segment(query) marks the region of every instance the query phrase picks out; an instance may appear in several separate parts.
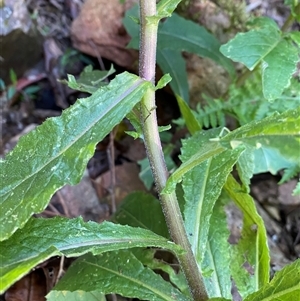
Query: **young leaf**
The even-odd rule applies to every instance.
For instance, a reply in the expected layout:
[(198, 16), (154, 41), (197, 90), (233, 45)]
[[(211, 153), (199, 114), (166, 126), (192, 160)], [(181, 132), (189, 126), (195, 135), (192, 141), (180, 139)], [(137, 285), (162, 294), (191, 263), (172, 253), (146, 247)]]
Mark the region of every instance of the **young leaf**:
[(53, 292), (63, 290), (75, 291), (82, 290), (87, 292), (96, 291), (106, 294), (111, 293), (116, 293), (123, 296), (131, 298), (137, 298), (143, 300), (162, 301), (160, 300), (171, 301), (177, 300), (186, 301), (190, 300), (169, 283), (162, 279), (160, 275), (156, 274), (151, 270), (143, 265), (131, 252), (126, 250), (115, 252), (109, 252), (96, 256), (88, 254), (78, 260), (70, 267), (65, 275), (61, 280), (47, 296), (47, 301), (52, 301), (56, 300)]
[(161, 89), (165, 87), (172, 79), (172, 76), (171, 78), (170, 74), (167, 73), (163, 75), (158, 82), (155, 88), (155, 90)]
[[(105, 222), (101, 224), (93, 222), (83, 222), (82, 218), (69, 219), (57, 217), (50, 219), (32, 218), (26, 225), (7, 240), (0, 243), (1, 257), (0, 264), (0, 293), (1, 293), (37, 265), (51, 256), (64, 254), (68, 257), (76, 257), (89, 252), (96, 254), (109, 251), (137, 247), (146, 247), (151, 246), (165, 248), (176, 252), (181, 250), (180, 247), (172, 243), (168, 242), (166, 238), (159, 236), (148, 230)], [(48, 232), (44, 229), (50, 229)]]
[(233, 250), (231, 268), (233, 278), (239, 290), (239, 293), (244, 297), (258, 290), (266, 284), (269, 280), (269, 271), (270, 259), (267, 241), (268, 241), (265, 227), (262, 219), (257, 212), (252, 197), (244, 191), (234, 178), (230, 174), (224, 187), (227, 193), (243, 213), (243, 227), (240, 240), (237, 246)]
[(188, 104), (189, 100), (189, 90), (187, 78), (186, 65), (185, 61), (182, 56), (180, 52), (170, 49), (162, 49), (157, 51), (157, 62), (160, 67), (164, 73), (170, 73), (172, 80), (170, 83), (170, 85), (174, 93), (181, 96)]
[(268, 301), (275, 300), (286, 301), (299, 300), (300, 294), (300, 259), (297, 259), (296, 261), (284, 267), (281, 271), (277, 272), (271, 282), (267, 284), (258, 291), (252, 294), (245, 298), (245, 301)]
[(61, 116), (56, 118), (50, 118), (35, 130), (21, 138), (14, 150), (7, 154), (5, 161), (0, 161), (0, 201), (1, 205), (0, 220), (0, 240), (6, 239), (18, 229), (23, 226), (33, 213), (38, 213), (44, 210), (53, 194), (65, 184), (73, 185), (79, 182), (88, 161), (94, 153), (95, 145), (106, 136), (113, 127), (117, 125), (140, 100), (147, 88), (152, 87), (151, 83), (147, 82), (132, 74), (125, 72), (117, 77), (107, 86), (101, 88), (88, 98), (79, 100), (71, 107), (63, 112)]
[(143, 131), (139, 116), (139, 112), (138, 110), (134, 108), (133, 110), (126, 115), (126, 117), (130, 122), (134, 128), (136, 130), (134, 131), (126, 131), (124, 132), (131, 136), (135, 139), (139, 138), (143, 139)]
[(83, 291), (76, 291), (72, 292), (64, 290), (60, 291), (52, 291), (50, 294), (50, 300), (47, 296), (47, 300), (64, 301), (106, 301), (105, 295), (100, 293), (96, 291), (87, 292)]
[(219, 197), (215, 205), (210, 221), (210, 225), (206, 251), (201, 265), (201, 269), (203, 272), (205, 285), (209, 296), (212, 297), (222, 297), (230, 299), (231, 297), (231, 287), (232, 285), (230, 275), (231, 272), (229, 264), (230, 260), (230, 246), (228, 242), (229, 232), (227, 228), (226, 215), (224, 211), (224, 205)]
[(151, 195), (143, 192), (134, 192), (125, 197), (117, 211), (112, 218), (112, 221), (125, 225), (125, 224), (134, 227), (138, 227), (148, 229), (159, 235), (169, 238), (169, 235), (162, 210), (158, 199)]
[(178, 95), (176, 97), (180, 110), (182, 117), (183, 117), (187, 128), (191, 134), (195, 134), (196, 132), (201, 130), (201, 125), (200, 125), (192, 111), (184, 100)]
[(72, 89), (89, 93), (91, 94), (95, 92), (102, 86), (106, 85), (108, 83), (102, 82), (116, 71), (115, 70), (113, 66), (114, 65), (111, 65), (110, 70), (106, 71), (98, 70), (93, 70), (92, 66), (90, 65), (84, 68), (77, 81), (73, 75), (68, 75), (68, 80), (61, 80), (62, 83), (66, 84)]
[[(210, 219), (213, 211), (214, 205), (219, 196), (228, 176), (244, 148), (242, 147), (234, 150), (230, 149), (226, 150), (220, 154), (218, 154), (196, 166), (185, 174), (183, 178), (182, 185), (184, 192), (185, 201), (184, 214), (184, 218), (186, 231), (189, 235), (189, 240), (197, 262), (200, 268), (207, 246), (207, 242), (209, 237)], [(220, 129), (214, 129), (206, 132), (199, 132), (190, 138), (183, 141), (181, 160), (183, 164), (196, 154), (198, 145), (204, 145), (208, 143), (210, 138), (216, 136)]]
[(161, 0), (157, 5), (157, 15), (161, 18), (163, 18), (170, 17), (175, 9), (176, 9), (177, 5), (182, 1), (180, 0)]
[(265, 27), (252, 30), (245, 33), (240, 33), (233, 39), (226, 44), (220, 47), (220, 51), (226, 56), (234, 61), (243, 63), (249, 70), (253, 70), (260, 62), (262, 69), (263, 93), (268, 100), (273, 100), (279, 97), (283, 91), (290, 83), (290, 79), (292, 75), (296, 70), (297, 64), (299, 60), (299, 54), (297, 48), (289, 41), (283, 38), (279, 29), (272, 26), (265, 26)]

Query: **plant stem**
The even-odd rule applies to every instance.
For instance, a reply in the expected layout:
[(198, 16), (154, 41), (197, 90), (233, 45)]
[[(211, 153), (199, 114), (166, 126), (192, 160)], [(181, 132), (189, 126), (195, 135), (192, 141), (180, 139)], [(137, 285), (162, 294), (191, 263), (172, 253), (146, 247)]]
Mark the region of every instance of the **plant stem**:
[[(141, 122), (143, 126), (144, 141), (157, 190), (159, 194), (162, 207), (166, 221), (172, 240), (183, 248), (186, 252), (178, 258), (189, 285), (192, 296), (195, 301), (204, 301), (208, 299), (202, 276), (199, 270), (186, 233), (183, 220), (175, 193), (160, 195), (161, 191), (165, 187), (168, 176), (168, 172), (165, 162), (158, 130), (155, 101), (155, 93), (153, 89), (149, 89), (146, 93), (141, 103)], [(155, 84), (156, 49), (158, 21), (155, 17), (156, 13), (156, 0), (140, 0), (140, 21), (141, 25), (140, 44), (139, 69), (139, 76)]]
[[(286, 20), (281, 29), (283, 31), (281, 32), (286, 32), (288, 30), (295, 20), (295, 18), (293, 14), (291, 12), (289, 16)], [(299, 15), (300, 13), (300, 2), (295, 8), (294, 10), (296, 15)]]

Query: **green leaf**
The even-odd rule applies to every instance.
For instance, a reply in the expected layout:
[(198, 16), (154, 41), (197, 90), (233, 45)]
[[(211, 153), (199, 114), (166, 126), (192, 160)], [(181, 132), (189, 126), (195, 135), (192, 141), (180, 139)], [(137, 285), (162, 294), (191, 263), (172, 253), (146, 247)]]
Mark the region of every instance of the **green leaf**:
[(187, 128), (191, 134), (195, 134), (196, 132), (201, 130), (201, 126), (197, 120), (193, 112), (185, 101), (178, 95), (176, 95), (176, 97), (181, 113), (182, 117), (183, 117)]
[(245, 150), (241, 155), (238, 160), (237, 165), (237, 169), (239, 177), (243, 185), (244, 190), (249, 193), (250, 191), (250, 186), (249, 188), (250, 183), (250, 179), (251, 179), (254, 173), (255, 165), (254, 159), (253, 148), (248, 148), (245, 149)]
[(202, 57), (207, 57), (213, 60), (225, 68), (231, 76), (234, 76), (235, 71), (231, 62), (220, 53), (219, 49), (221, 45), (218, 40), (203, 27), (191, 21), (184, 19), (175, 13), (163, 23), (162, 23), (158, 30), (158, 49), (171, 49), (179, 51), (185, 51), (196, 54)]
[(151, 246), (165, 248), (176, 252), (181, 250), (180, 247), (170, 242), (165, 238), (159, 236), (148, 230), (105, 222), (101, 224), (93, 222), (83, 222), (82, 218), (70, 219), (58, 217), (50, 219), (32, 218), (26, 225), (7, 240), (0, 243), (0, 264), (0, 294), (39, 263), (54, 255), (65, 255), (68, 257), (76, 257), (89, 252), (96, 254), (109, 251), (130, 248)]
[(274, 50), (267, 56), (265, 58), (262, 63), (262, 77), (263, 91), (265, 98), (269, 100), (273, 100), (277, 98), (281, 95), (285, 88), (289, 86), (291, 77), (297, 69), (297, 64), (299, 61), (299, 51), (289, 41), (285, 40), (280, 41)]
[(74, 185), (79, 182), (88, 161), (94, 153), (95, 145), (107, 135), (113, 127), (117, 125), (140, 100), (146, 90), (153, 85), (134, 75), (125, 72), (117, 77), (108, 85), (100, 89), (88, 98), (79, 100), (71, 107), (63, 112), (61, 116), (56, 118), (50, 118), (45, 122), (27, 135), (21, 138), (14, 150), (7, 154), (5, 161), (0, 161), (0, 202), (1, 206), (0, 219), (0, 240), (6, 239), (19, 228), (23, 226), (33, 213), (38, 213), (44, 210), (53, 194), (60, 188), (66, 184)]
[(290, 32), (290, 36), (293, 41), (300, 47), (300, 32), (296, 31), (292, 31), (294, 32)]
[[(49, 245), (38, 252), (32, 257), (29, 255), (26, 257), (26, 253), (31, 251), (22, 249), (21, 242), (15, 241), (11, 244), (6, 241), (0, 243), (0, 294), (2, 294), (13, 284), (20, 279), (25, 275), (29, 273), (29, 271), (41, 263), (52, 257), (59, 256), (61, 253), (53, 246), (49, 246)], [(28, 237), (25, 236), (23, 238), (25, 242)], [(11, 250), (6, 248), (9, 247), (14, 246)], [(27, 259), (23, 260), (24, 257)]]
[(295, 175), (300, 175), (300, 166), (298, 166), (294, 165), (289, 168), (285, 169), (281, 179), (278, 183), (278, 184), (282, 184), (295, 177), (297, 176)]
[(83, 291), (75, 291), (73, 292), (67, 291), (61, 290), (63, 291), (52, 291), (46, 296), (47, 300), (64, 301), (106, 301), (105, 295), (100, 293), (96, 291), (87, 292)]
[(281, 35), (278, 27), (274, 28), (267, 26), (269, 27), (264, 28), (254, 29), (249, 31), (245, 33), (239, 33), (231, 40), (227, 43), (221, 46), (220, 51), (226, 56), (230, 58), (235, 61), (243, 63), (249, 70), (253, 70), (259, 62), (269, 55), (281, 40)]
[(147, 190), (150, 190), (154, 182), (150, 165), (148, 157), (146, 157), (143, 159), (138, 161), (138, 165), (139, 164), (141, 169), (139, 175), (139, 177), (144, 184)]
[[(182, 185), (184, 192), (185, 201), (184, 214), (185, 227), (188, 234), (191, 247), (197, 262), (200, 268), (207, 245), (209, 235), (210, 219), (213, 211), (214, 205), (218, 198), (225, 183), (227, 178), (238, 158), (245, 148), (241, 147), (234, 150), (230, 149), (226, 150), (221, 153), (214, 156), (196, 166), (185, 174), (183, 178)], [(206, 145), (211, 137), (215, 136), (219, 129), (215, 129), (205, 132), (199, 132), (190, 138), (182, 141), (182, 154), (180, 157), (184, 165), (187, 162), (196, 154), (198, 145)]]
[(298, 0), (284, 0), (284, 4), (292, 7), (296, 7), (297, 3), (298, 5)]
[[(212, 127), (215, 128), (218, 126), (225, 126), (226, 123), (225, 116), (226, 109), (231, 106), (236, 108), (236, 104), (231, 105), (229, 101), (225, 102), (221, 100), (217, 99), (213, 99), (204, 94), (202, 96), (207, 104), (203, 105), (197, 104), (197, 110), (196, 117), (197, 121), (200, 125), (205, 127), (208, 128)], [(240, 103), (240, 98), (239, 101)]]
[(127, 32), (131, 37), (131, 40), (127, 46), (127, 48), (139, 49), (139, 37), (140, 29), (139, 22), (134, 22), (133, 20), (138, 18), (139, 21), (139, 9), (137, 5), (134, 5), (131, 9), (127, 10), (123, 19), (123, 24)]
[[(189, 98), (187, 77), (185, 60), (183, 58), (180, 51), (176, 51), (171, 49), (157, 49), (157, 62), (160, 67), (164, 73), (169, 73), (172, 78), (170, 85), (174, 93), (178, 94), (188, 102)], [(139, 26), (130, 20), (130, 15), (138, 16), (138, 9), (135, 5), (131, 10), (127, 11), (123, 20), (123, 23), (127, 31), (131, 36), (132, 38), (130, 42), (127, 46), (135, 49), (139, 49)]]
[(131, 250), (135, 257), (144, 265), (152, 269), (157, 271), (160, 270), (168, 274), (170, 279), (170, 282), (176, 287), (183, 293), (187, 296), (191, 297), (188, 285), (185, 277), (182, 271), (180, 270), (176, 272), (170, 265), (162, 260), (155, 258), (156, 249), (147, 249), (137, 248)]
[(16, 85), (11, 85), (7, 87), (7, 99), (12, 99), (17, 92)]
[(296, 261), (284, 267), (281, 271), (277, 272), (271, 282), (267, 284), (258, 291), (246, 297), (244, 301), (266, 301), (277, 300), (284, 301), (299, 300), (300, 294), (300, 259), (297, 259)]
[(6, 87), (4, 82), (0, 77), (0, 91), (3, 92), (4, 91)]
[[(148, 190), (150, 190), (154, 182), (152, 173), (149, 162), (149, 160), (147, 157), (137, 162), (141, 167), (141, 172), (140, 170), (139, 176), (142, 181)], [(169, 171), (173, 170), (176, 167), (174, 162), (172, 158), (171, 159), (171, 154), (173, 150), (173, 145), (169, 144), (165, 146), (164, 145), (163, 150), (165, 161), (165, 162)], [(162, 136), (161, 139), (162, 141)]]
[(137, 132), (131, 131), (126, 131), (124, 132), (128, 134), (131, 136), (135, 139), (139, 138), (143, 139), (143, 131), (139, 116), (139, 111), (136, 109), (134, 109), (126, 115), (126, 117), (130, 122), (133, 126), (136, 131)]
[(168, 74), (164, 74), (158, 82), (155, 88), (156, 90), (161, 89), (167, 85), (172, 79), (173, 78), (169, 75), (171, 74), (166, 73)]
[(11, 82), (14, 86), (16, 85), (18, 80), (17, 77), (17, 76), (14, 70), (12, 69), (10, 69), (9, 72), (9, 74)]
[(300, 180), (299, 180), (294, 190), (293, 191), (293, 195), (292, 193), (293, 196), (300, 195)]
[(157, 62), (160, 67), (164, 73), (170, 73), (172, 80), (170, 83), (170, 85), (174, 93), (181, 96), (188, 104), (189, 100), (189, 90), (187, 78), (186, 65), (185, 61), (182, 56), (180, 52), (170, 49), (157, 49)]
[[(242, 143), (246, 146), (248, 150), (252, 151), (254, 156), (254, 161), (252, 173), (256, 173), (270, 171), (268, 172), (276, 173), (279, 169), (283, 169), (291, 166), (291, 164), (300, 164), (299, 152), (300, 146), (300, 107), (296, 108), (297, 109), (287, 111), (281, 114), (274, 114), (259, 121), (253, 121), (231, 132), (221, 139), (221, 144), (225, 146), (222, 142), (230, 143), (234, 147)], [(247, 171), (249, 176), (252, 172)]]
[(267, 28), (271, 27), (271, 29), (278, 31), (279, 29), (279, 28), (276, 22), (272, 19), (268, 17), (254, 17), (253, 19), (247, 22), (247, 26), (251, 27), (251, 29), (256, 29)]
[(180, 0), (160, 0), (158, 4), (157, 5), (157, 15), (161, 18), (163, 18), (170, 17), (175, 9), (176, 9), (177, 5), (182, 1)]
[[(217, 39), (206, 30), (206, 29), (191, 21), (186, 20), (175, 13), (158, 27), (158, 39), (157, 54), (158, 64), (163, 63), (163, 66), (161, 66), (165, 73), (170, 73), (173, 79), (180, 78), (185, 80), (181, 84), (185, 90), (187, 83), (184, 74), (186, 72), (182, 60), (179, 61), (180, 65), (178, 69), (176, 58), (177, 59), (180, 52), (185, 51), (197, 54), (202, 57), (208, 57), (225, 68), (232, 77), (234, 76), (235, 72), (233, 65), (227, 58), (223, 56), (219, 49), (221, 45)], [(138, 17), (138, 7), (134, 6), (133, 8), (127, 11), (123, 20), (123, 23), (127, 31), (132, 38), (127, 47), (137, 49), (139, 48), (139, 26), (130, 19), (130, 16)], [(160, 51), (165, 49), (174, 50), (173, 52), (169, 52), (161, 53)], [(168, 54), (172, 54), (176, 57), (164, 57)], [(184, 98), (185, 95), (180, 94)], [(173, 91), (178, 94), (178, 92)]]
[(230, 174), (224, 187), (226, 192), (242, 212), (243, 214), (243, 226), (240, 240), (237, 245), (233, 250), (231, 267), (232, 275), (240, 294), (244, 297), (258, 290), (266, 284), (269, 280), (269, 269), (270, 261), (267, 236), (265, 227), (262, 219), (257, 212), (254, 202), (251, 196), (244, 191), (234, 178)]
[[(231, 287), (232, 285), (230, 275), (231, 272), (229, 264), (230, 260), (230, 246), (228, 242), (228, 238), (230, 234), (227, 226), (226, 215), (224, 211), (224, 205), (219, 198), (215, 205), (210, 221), (210, 225), (206, 250), (201, 266), (201, 270), (203, 271), (205, 286), (210, 297), (218, 297), (231, 298)], [(209, 275), (206, 276), (206, 274), (208, 270)]]
[(253, 70), (261, 62), (262, 73), (263, 91), (264, 97), (269, 100), (273, 100), (279, 97), (287, 86), (289, 86), (292, 74), (296, 71), (297, 63), (299, 60), (299, 56), (297, 48), (289, 41), (283, 38), (282, 37), (279, 29), (272, 26), (267, 26), (267, 27), (251, 30), (245, 33), (240, 33), (236, 35), (236, 37), (220, 48), (221, 52), (226, 56), (234, 61), (243, 63), (249, 70)]
[(166, 133), (166, 131), (170, 130), (172, 128), (171, 125), (168, 125), (164, 126), (160, 126), (158, 127), (159, 133), (164, 133), (162, 134), (161, 134), (161, 138), (162, 142), (164, 142), (162, 138), (163, 135), (166, 134), (165, 138), (166, 137), (172, 136), (173, 135), (168, 135), (171, 133)]
[(293, 167), (294, 164), (286, 158), (280, 153), (278, 149), (270, 148), (265, 145), (255, 150), (254, 155), (254, 167), (253, 174), (263, 173), (265, 172), (269, 172), (275, 175), (280, 170), (284, 168), (289, 168)]
[(87, 292), (92, 291), (97, 291), (105, 294), (112, 293), (116, 293), (123, 296), (131, 298), (138, 298), (144, 300), (153, 300), (151, 301), (165, 300), (169, 301), (180, 300), (185, 301), (190, 300), (171, 285), (170, 283), (163, 280), (161, 276), (156, 274), (150, 269), (146, 267), (128, 250), (114, 252), (109, 252), (96, 256), (88, 254), (78, 260), (70, 267), (65, 275), (48, 296), (48, 300), (55, 300), (52, 296), (52, 292), (61, 290), (68, 290), (72, 291), (83, 290)]
[(212, 157), (225, 151), (227, 149), (218, 142), (213, 141), (209, 141), (209, 142), (199, 147), (199, 145), (196, 153), (195, 151), (195, 155), (191, 156), (190, 159), (183, 163), (168, 179), (165, 187), (162, 192), (163, 193), (167, 194), (171, 193), (175, 190), (176, 186), (177, 183), (181, 182), (183, 177), (186, 173), (194, 168), (201, 163)]
[(38, 92), (42, 89), (41, 86), (37, 85), (32, 85), (30, 86), (29, 86), (23, 89), (23, 92), (33, 98), (34, 97), (36, 96), (34, 94)]
[(138, 227), (151, 230), (155, 233), (165, 237), (169, 238), (169, 234), (162, 211), (161, 206), (157, 198), (151, 195), (144, 192), (134, 192), (125, 197), (117, 211), (112, 218), (112, 221), (125, 225), (125, 224), (134, 227)]
[(291, 13), (293, 17), (294, 17), (296, 21), (300, 22), (300, 5), (299, 0), (285, 0), (284, 2), (285, 4), (290, 6), (291, 10)]
[[(198, 147), (199, 150), (188, 160), (181, 165), (169, 178), (162, 193), (171, 193), (175, 188), (177, 183), (181, 181), (184, 174), (209, 158), (223, 152), (227, 149), (239, 147), (242, 143), (249, 150), (253, 150), (256, 162), (260, 162), (258, 160), (267, 160), (271, 162), (269, 154), (277, 154), (277, 158), (282, 157), (280, 165), (281, 168), (289, 167), (289, 163), (300, 164), (298, 151), (300, 147), (300, 107), (287, 111), (281, 114), (275, 114), (259, 121), (254, 121), (243, 126), (231, 132), (222, 138), (214, 138), (202, 146)], [(252, 172), (257, 172), (255, 168)], [(251, 174), (248, 169), (247, 174)], [(245, 184), (246, 179), (242, 180)], [(274, 164), (278, 164), (277, 160)], [(275, 165), (277, 169), (279, 165)], [(254, 164), (256, 169), (258, 167)]]
[(84, 68), (77, 81), (73, 75), (68, 75), (68, 80), (61, 80), (62, 83), (66, 84), (72, 89), (80, 91), (89, 93), (91, 94), (95, 92), (102, 86), (106, 85), (108, 83), (102, 82), (116, 71), (115, 70), (113, 66), (114, 65), (111, 65), (110, 70), (106, 71), (97, 70), (93, 70), (93, 67), (90, 65)]
[(196, 110), (194, 113), (201, 126), (210, 127), (215, 127), (216, 125), (225, 126), (226, 122), (226, 114), (235, 117), (240, 125), (248, 123), (254, 120), (260, 120), (277, 112), (282, 113), (288, 110), (297, 108), (300, 104), (300, 92), (298, 79), (293, 77), (291, 80), (291, 85), (284, 91), (282, 96), (272, 102), (267, 101), (263, 96), (261, 84), (261, 74), (260, 70), (254, 70), (244, 83), (243, 86), (238, 88), (233, 84), (229, 87), (228, 98), (226, 101), (219, 99), (213, 99), (205, 95), (203, 95), (206, 104), (198, 104)]

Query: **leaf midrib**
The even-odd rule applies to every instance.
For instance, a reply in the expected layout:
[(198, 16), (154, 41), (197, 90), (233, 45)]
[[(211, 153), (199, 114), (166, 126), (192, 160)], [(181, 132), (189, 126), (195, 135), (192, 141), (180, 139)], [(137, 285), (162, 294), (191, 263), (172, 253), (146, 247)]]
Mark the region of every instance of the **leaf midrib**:
[[(149, 240), (143, 239), (113, 239), (107, 240), (99, 239), (93, 239), (95, 240), (86, 241), (83, 243), (66, 244), (65, 246), (59, 246), (59, 243), (49, 245), (46, 249), (42, 251), (38, 251), (34, 250), (33, 251), (37, 252), (37, 255), (47, 250), (52, 247), (54, 247), (60, 252), (64, 254), (75, 249), (72, 253), (67, 255), (73, 257), (70, 254), (76, 254), (76, 248), (84, 248), (91, 249), (88, 247), (99, 247), (103, 246), (104, 248), (108, 245), (117, 244), (117, 245), (121, 244), (128, 243), (129, 246), (123, 248), (115, 249), (115, 247), (109, 250), (105, 250), (102, 252), (112, 251), (122, 249), (127, 249), (130, 247), (134, 248), (140, 246), (140, 245), (145, 246), (161, 246), (167, 244), (167, 240), (157, 239), (158, 240), (153, 239)], [(27, 261), (36, 257), (36, 255), (32, 256), (29, 256), (13, 262), (9, 264), (1, 266), (1, 268), (7, 268), (18, 263), (22, 263)], [(82, 255), (88, 252), (88, 250), (84, 250), (77, 253)], [(80, 256), (79, 254), (75, 256)]]
[(98, 264), (90, 263), (92, 262), (85, 261), (85, 263), (95, 267), (99, 268), (116, 275), (119, 277), (123, 277), (124, 278), (127, 280), (137, 284), (145, 288), (164, 299), (165, 300), (170, 301), (174, 301), (174, 300), (171, 296), (171, 298), (167, 295), (166, 295), (162, 292), (157, 290), (153, 287), (148, 285), (144, 282), (142, 282), (135, 278), (130, 277), (121, 273), (117, 273), (115, 270), (107, 268)]
[[(195, 41), (184, 37), (181, 35), (176, 35), (174, 31), (172, 32), (160, 30), (158, 31), (158, 35), (162, 37), (162, 40), (164, 36), (171, 37), (175, 40), (173, 41), (176, 42), (176, 38), (178, 40), (184, 41), (186, 44), (190, 44), (197, 47), (204, 49), (208, 51), (212, 54), (216, 54), (210, 49), (211, 48), (205, 47), (195, 40)], [(186, 50), (186, 47), (183, 47), (182, 50)], [(168, 47), (164, 47), (162, 49), (166, 48)], [(221, 57), (216, 56), (219, 58)]]
[(48, 162), (44, 164), (34, 172), (29, 175), (30, 176), (25, 177), (14, 186), (9, 188), (6, 192), (1, 195), (0, 193), (0, 196), (4, 196), (14, 190), (24, 182), (30, 178), (34, 176), (58, 158), (69, 149), (77, 142), (97, 123), (110, 111), (115, 107), (118, 106), (121, 101), (125, 98), (141, 84), (145, 81), (144, 80), (139, 78), (135, 80), (135, 81), (132, 85), (122, 96), (121, 96), (117, 98), (121, 100), (116, 101), (108, 106), (103, 112), (100, 117), (93, 122), (89, 124), (89, 126), (77, 136), (78, 138), (71, 141), (71, 143), (69, 144), (54, 156), (50, 158)]

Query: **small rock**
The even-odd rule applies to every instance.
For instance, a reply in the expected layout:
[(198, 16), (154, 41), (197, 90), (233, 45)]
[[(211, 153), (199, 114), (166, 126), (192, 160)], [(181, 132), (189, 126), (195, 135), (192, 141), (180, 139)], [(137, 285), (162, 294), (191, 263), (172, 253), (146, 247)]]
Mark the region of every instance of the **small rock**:
[(135, 50), (125, 49), (130, 40), (130, 36), (126, 32), (122, 22), (125, 12), (135, 1), (126, 1), (126, 4), (121, 4), (119, 0), (87, 0), (83, 5), (80, 14), (74, 21), (72, 25), (71, 32), (74, 47), (78, 48), (81, 51), (89, 54), (93, 56), (100, 56), (110, 60), (121, 66), (131, 68), (134, 62), (137, 58), (137, 53)]

